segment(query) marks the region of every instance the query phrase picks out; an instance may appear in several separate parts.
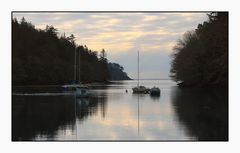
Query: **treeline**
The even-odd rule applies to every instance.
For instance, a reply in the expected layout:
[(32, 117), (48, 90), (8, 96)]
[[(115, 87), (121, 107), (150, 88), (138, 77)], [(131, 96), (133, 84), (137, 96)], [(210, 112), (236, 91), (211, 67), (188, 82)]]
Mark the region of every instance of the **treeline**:
[[(46, 26), (45, 30), (36, 29), (29, 21), (28, 23), (23, 17), (20, 22), (15, 19), (12, 20), (12, 85), (46, 85), (65, 84), (74, 82), (76, 77), (76, 79), (80, 78), (81, 82), (85, 83), (92, 82), (106, 82), (111, 79), (110, 77), (110, 73), (108, 69), (108, 61), (106, 57), (106, 52), (104, 49), (99, 53), (91, 50), (85, 45), (77, 45), (75, 41), (75, 37), (72, 33), (70, 36), (65, 36), (65, 34), (59, 36), (58, 30), (51, 26)], [(80, 57), (80, 67), (74, 67), (75, 63)], [(80, 69), (80, 77), (78, 71), (74, 73), (74, 68)], [(77, 65), (79, 64), (77, 61)]]
[(182, 86), (204, 87), (213, 86), (228, 86), (228, 12), (216, 12), (208, 14), (208, 21), (198, 25), (197, 29), (193, 31), (189, 31), (184, 34), (183, 38), (179, 40), (177, 44), (174, 48), (174, 54), (171, 55), (173, 59), (171, 65), (171, 77)]
[(109, 62), (108, 65), (108, 69), (110, 72), (111, 81), (112, 80), (131, 80), (130, 76), (129, 78), (126, 72), (124, 72), (124, 70), (123, 66), (122, 66), (117, 63), (113, 63)]

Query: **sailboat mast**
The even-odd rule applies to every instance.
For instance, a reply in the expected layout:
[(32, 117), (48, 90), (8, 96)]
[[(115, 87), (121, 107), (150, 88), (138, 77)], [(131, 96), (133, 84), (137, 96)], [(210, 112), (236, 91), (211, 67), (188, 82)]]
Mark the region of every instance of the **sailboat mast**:
[(139, 87), (139, 50), (138, 52), (138, 89)]
[(76, 49), (75, 47), (74, 54), (74, 81), (76, 81)]
[(80, 67), (81, 69), (80, 64), (81, 60), (80, 59), (80, 49), (79, 51), (79, 60), (78, 64), (79, 68), (79, 78), (78, 79), (80, 85)]

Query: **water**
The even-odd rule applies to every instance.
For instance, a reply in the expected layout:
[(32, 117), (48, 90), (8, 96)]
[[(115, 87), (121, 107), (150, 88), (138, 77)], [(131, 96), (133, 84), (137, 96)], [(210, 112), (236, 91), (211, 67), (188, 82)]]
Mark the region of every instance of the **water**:
[(220, 89), (182, 89), (177, 87), (175, 83), (169, 80), (145, 80), (140, 82), (147, 87), (159, 86), (161, 90), (161, 97), (151, 97), (149, 94), (141, 95), (132, 94), (131, 88), (137, 85), (137, 81), (121, 81), (108, 85), (96, 85), (91, 87), (93, 94), (91, 98), (84, 98), (76, 99), (72, 92), (65, 92), (57, 87), (29, 87), (13, 88), (12, 105), (12, 141), (22, 140), (26, 141), (113, 141), (185, 141), (208, 140), (228, 140), (228, 102), (227, 91)]

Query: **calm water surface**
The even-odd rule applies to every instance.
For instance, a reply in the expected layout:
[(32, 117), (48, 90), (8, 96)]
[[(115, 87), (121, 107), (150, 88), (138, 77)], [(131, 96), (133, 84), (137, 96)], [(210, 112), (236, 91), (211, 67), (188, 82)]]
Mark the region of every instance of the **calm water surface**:
[(226, 90), (218, 89), (182, 89), (177, 87), (175, 83), (170, 80), (145, 80), (140, 83), (147, 87), (159, 86), (161, 90), (161, 97), (152, 97), (148, 94), (140, 95), (132, 94), (131, 88), (137, 85), (137, 81), (121, 81), (108, 85), (96, 85), (91, 87), (93, 95), (89, 98), (83, 98), (77, 99), (72, 92), (67, 92), (55, 87), (29, 87), (13, 88), (12, 107), (12, 141), (25, 140), (42, 140), (46, 141), (59, 140), (68, 140), (72, 141), (79, 140), (106, 140), (128, 140), (132, 141), (147, 140), (159, 141), (204, 140), (228, 140), (228, 99)]

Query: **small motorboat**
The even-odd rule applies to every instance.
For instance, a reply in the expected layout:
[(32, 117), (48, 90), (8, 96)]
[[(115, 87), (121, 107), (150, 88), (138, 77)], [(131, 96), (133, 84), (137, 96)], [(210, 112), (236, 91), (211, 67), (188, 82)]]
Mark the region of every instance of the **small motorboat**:
[(150, 95), (153, 96), (160, 96), (160, 89), (158, 87), (154, 87), (150, 89)]

